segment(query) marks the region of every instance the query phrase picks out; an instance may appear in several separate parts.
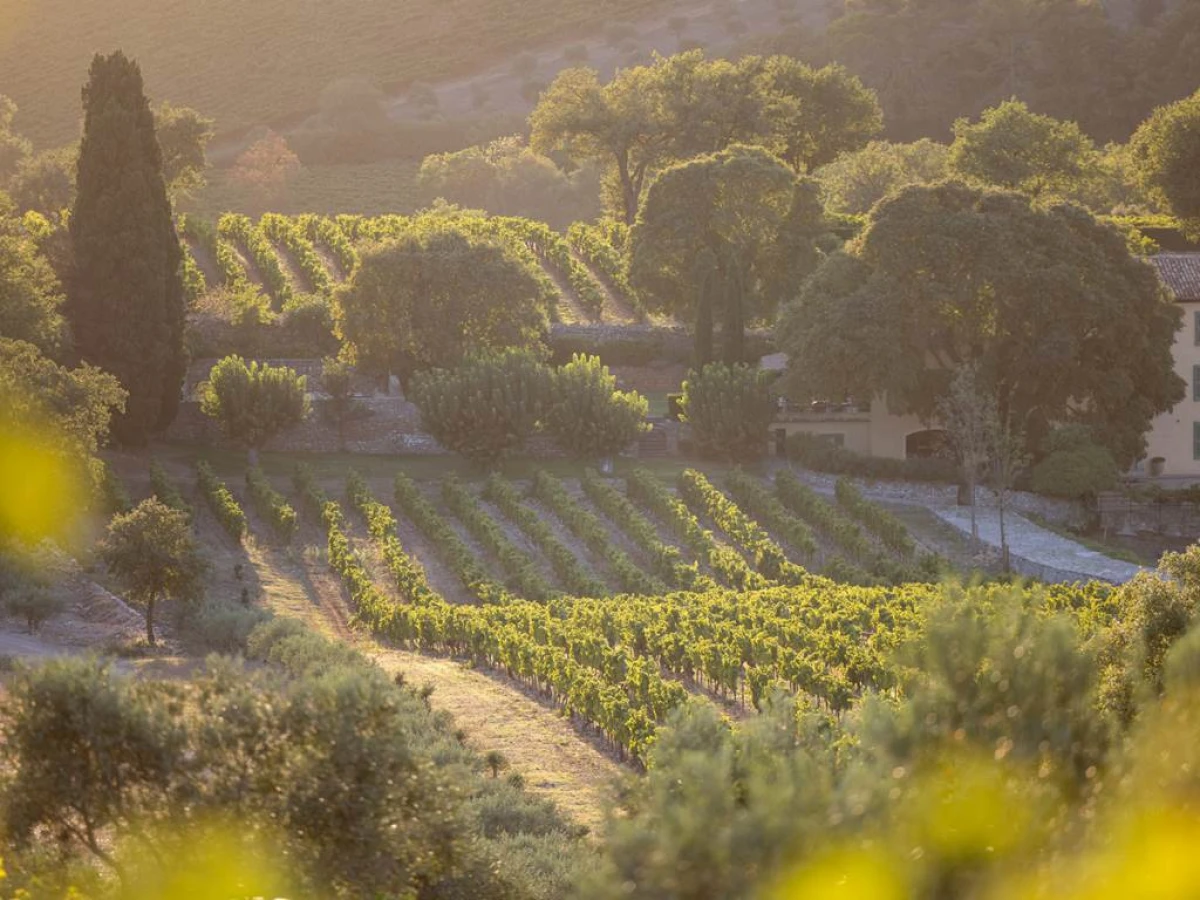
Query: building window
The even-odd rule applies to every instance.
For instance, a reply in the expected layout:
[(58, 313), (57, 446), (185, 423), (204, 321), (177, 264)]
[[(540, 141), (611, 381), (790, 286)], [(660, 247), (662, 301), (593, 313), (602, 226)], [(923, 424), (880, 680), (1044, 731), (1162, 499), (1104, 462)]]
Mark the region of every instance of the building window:
[(1200, 365), (1193, 365), (1193, 402), (1200, 402)]
[(1200, 310), (1198, 310), (1193, 312), (1194, 320), (1194, 339), (1195, 345), (1200, 346)]
[(1200, 422), (1194, 422), (1193, 427), (1193, 458), (1196, 460), (1200, 460)]

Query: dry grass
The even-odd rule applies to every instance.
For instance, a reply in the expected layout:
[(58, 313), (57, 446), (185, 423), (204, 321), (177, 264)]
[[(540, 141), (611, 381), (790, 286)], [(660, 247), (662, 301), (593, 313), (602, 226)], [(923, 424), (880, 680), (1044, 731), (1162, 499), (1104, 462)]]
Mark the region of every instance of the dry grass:
[(256, 218), (265, 212), (277, 212), (290, 215), (312, 213), (332, 216), (344, 213), (370, 216), (413, 213), (421, 206), (421, 197), (416, 180), (420, 162), (407, 159), (395, 159), (373, 163), (305, 166), (300, 171), (281, 197), (266, 201), (230, 182), (227, 169), (209, 171), (209, 185), (186, 205), (186, 210), (212, 222), (227, 212), (241, 213)]
[(574, 0), (551, 3), (528, 0), (303, 0), (287, 3), (267, 0), (0, 0), (0, 85), (22, 108), (19, 126), (41, 144), (63, 144), (76, 136), (82, 86), (92, 54), (120, 48), (141, 62), (151, 96), (194, 107), (214, 116), (223, 130), (275, 120), (316, 106), (321, 90), (342, 76), (365, 75), (384, 85), (435, 80), (466, 68), (479, 68), (547, 40), (597, 31), (609, 20), (643, 15), (666, 6), (663, 0), (608, 0), (603, 4)]

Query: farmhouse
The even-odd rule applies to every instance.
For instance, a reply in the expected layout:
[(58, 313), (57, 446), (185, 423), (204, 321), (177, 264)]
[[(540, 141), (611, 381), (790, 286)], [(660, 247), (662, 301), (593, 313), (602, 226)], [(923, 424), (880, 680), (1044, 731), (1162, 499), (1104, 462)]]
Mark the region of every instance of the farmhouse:
[[(1169, 411), (1156, 417), (1147, 436), (1147, 456), (1134, 467), (1133, 474), (1154, 477), (1200, 478), (1200, 253), (1193, 248), (1160, 253), (1151, 258), (1161, 278), (1186, 311), (1173, 348), (1175, 371), (1188, 383), (1188, 394), (1182, 402)], [(890, 414), (885, 402), (878, 401), (856, 405), (815, 403), (810, 406), (783, 405), (773, 429), (777, 443), (794, 433), (816, 434), (857, 454), (896, 459), (926, 456), (936, 447), (940, 431), (915, 416)], [(781, 368), (787, 360), (769, 357), (762, 362), (765, 368)]]
[(1200, 252), (1167, 252), (1152, 258), (1162, 279), (1185, 310), (1182, 326), (1176, 336), (1173, 352), (1175, 371), (1188, 385), (1188, 393), (1184, 400), (1171, 410), (1156, 417), (1147, 436), (1148, 447), (1147, 458), (1134, 469), (1139, 474), (1154, 476), (1200, 477)]

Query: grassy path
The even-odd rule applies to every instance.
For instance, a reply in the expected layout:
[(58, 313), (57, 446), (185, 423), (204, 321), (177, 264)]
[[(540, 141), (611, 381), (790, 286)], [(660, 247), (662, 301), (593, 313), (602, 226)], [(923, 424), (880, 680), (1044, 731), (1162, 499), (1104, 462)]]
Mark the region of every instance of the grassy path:
[(564, 813), (580, 824), (596, 830), (603, 824), (608, 787), (625, 769), (613, 758), (578, 734), (565, 718), (501, 674), (477, 670), (452, 659), (388, 647), (348, 626), (350, 613), (342, 585), (327, 567), (316, 527), (308, 525), (299, 533), (293, 553), (250, 552), (262, 588), (261, 601), (275, 612), (303, 619), (316, 629), (351, 644), (377, 661), (389, 673), (402, 672), (411, 686), (433, 685), (433, 708), (449, 712), (466, 735), (469, 743), (480, 752), (499, 751), (524, 778), (528, 788), (554, 801)]

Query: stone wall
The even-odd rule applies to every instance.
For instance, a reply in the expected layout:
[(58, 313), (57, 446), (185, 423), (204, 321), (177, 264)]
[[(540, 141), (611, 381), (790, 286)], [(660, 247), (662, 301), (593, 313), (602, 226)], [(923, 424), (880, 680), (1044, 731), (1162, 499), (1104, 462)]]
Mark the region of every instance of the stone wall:
[[(435, 454), (445, 452), (435, 440), (420, 429), (419, 413), (415, 406), (403, 398), (379, 396), (359, 399), (365, 415), (345, 425), (345, 449), (350, 452), (368, 454)], [(271, 441), (264, 449), (274, 451), (335, 452), (340, 450), (336, 427), (323, 420), (318, 407), (306, 422)], [(217, 423), (201, 413), (198, 402), (189, 401), (182, 404), (178, 416), (165, 436), (167, 440), (217, 447), (233, 447), (223, 436)]]
[(1109, 533), (1129, 535), (1141, 533), (1150, 533), (1194, 540), (1200, 537), (1200, 506), (1190, 502), (1157, 502), (1151, 499), (1137, 499), (1120, 494), (1113, 493), (1101, 495), (1098, 505), (1102, 529)]

